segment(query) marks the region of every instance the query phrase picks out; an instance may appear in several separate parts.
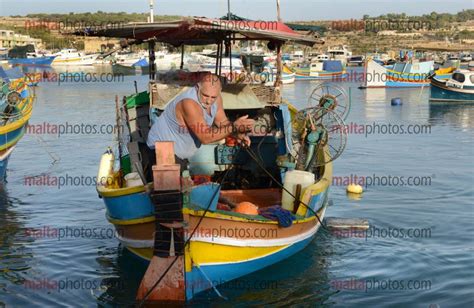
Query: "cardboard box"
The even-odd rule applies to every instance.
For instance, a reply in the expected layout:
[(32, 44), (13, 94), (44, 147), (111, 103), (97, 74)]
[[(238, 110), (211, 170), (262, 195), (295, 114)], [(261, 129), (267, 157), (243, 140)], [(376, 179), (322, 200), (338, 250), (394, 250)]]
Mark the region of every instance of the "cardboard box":
[(181, 173), (179, 164), (171, 164), (169, 165), (154, 165), (152, 168), (153, 172), (153, 176), (154, 190), (156, 191), (177, 190), (181, 190), (181, 184), (180, 177)]
[(171, 165), (175, 164), (174, 142), (170, 141), (157, 141), (155, 144), (156, 161), (156, 165)]

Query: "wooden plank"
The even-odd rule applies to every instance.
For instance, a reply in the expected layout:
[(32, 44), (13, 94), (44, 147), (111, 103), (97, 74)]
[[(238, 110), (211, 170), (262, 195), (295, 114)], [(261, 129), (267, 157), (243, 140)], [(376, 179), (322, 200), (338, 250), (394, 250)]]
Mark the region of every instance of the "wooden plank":
[(369, 223), (368, 219), (356, 218), (344, 218), (332, 217), (328, 217), (324, 219), (324, 220), (326, 227), (333, 230), (336, 229), (350, 229), (367, 230), (369, 227)]

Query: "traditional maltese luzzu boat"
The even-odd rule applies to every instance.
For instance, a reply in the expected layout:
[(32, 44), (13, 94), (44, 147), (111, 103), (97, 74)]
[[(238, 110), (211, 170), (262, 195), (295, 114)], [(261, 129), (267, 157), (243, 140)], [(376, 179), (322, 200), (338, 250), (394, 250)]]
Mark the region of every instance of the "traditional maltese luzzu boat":
[(27, 125), (32, 113), (34, 97), (33, 93), (27, 84), (29, 82), (26, 77), (13, 76), (7, 71), (0, 67), (0, 108), (1, 112), (0, 117), (0, 183), (4, 183), (9, 158), (16, 145), (25, 133)]
[[(340, 155), (345, 146), (346, 136), (334, 127), (344, 127), (343, 119), (349, 109), (338, 101), (338, 95), (324, 94), (311, 96), (307, 108), (300, 111), (281, 98), (281, 46), (287, 42), (311, 45), (321, 42), (318, 38), (303, 36), (293, 31), (281, 22), (271, 22), (275, 26), (271, 31), (260, 28), (262, 23), (246, 21), (250, 28), (243, 30), (232, 26), (233, 21), (194, 18), (171, 23), (135, 24), (118, 29), (88, 29), (88, 35), (124, 38), (123, 45), (148, 42), (150, 55), (150, 79), (148, 91), (137, 93), (122, 99), (116, 98), (117, 120), (128, 128), (119, 136), (118, 151), (108, 149), (101, 159), (97, 190), (107, 209), (107, 220), (115, 226), (121, 245), (150, 264), (137, 293), (137, 300), (172, 301), (182, 302), (192, 299), (197, 293), (213, 288), (218, 295), (218, 285), (270, 266), (300, 251), (311, 242), (321, 225), (326, 209), (329, 189), (332, 179), (332, 161)], [(147, 175), (151, 167), (145, 158), (143, 150), (148, 130), (170, 101), (195, 84), (200, 73), (178, 70), (160, 74), (154, 71), (154, 48), (157, 41), (175, 46), (217, 44), (216, 75), (222, 75), (219, 66), (223, 57), (230, 56), (231, 41), (252, 40), (268, 41), (268, 47), (277, 51), (278, 76), (274, 86), (246, 84), (223, 78), (222, 96), (226, 113), (231, 121), (247, 113), (257, 123), (249, 135), (252, 142), (250, 147), (240, 145), (231, 137), (216, 143), (202, 145), (189, 162), (189, 170), (181, 171), (174, 160), (173, 141), (156, 143), (156, 160), (151, 181)]]

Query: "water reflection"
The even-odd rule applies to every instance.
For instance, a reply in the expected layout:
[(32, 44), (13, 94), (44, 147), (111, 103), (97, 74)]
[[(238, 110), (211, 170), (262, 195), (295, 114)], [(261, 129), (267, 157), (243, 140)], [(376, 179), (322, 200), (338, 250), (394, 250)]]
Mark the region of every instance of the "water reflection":
[[(16, 207), (22, 205), (21, 200), (14, 198), (8, 196), (8, 192), (2, 187), (0, 187), (0, 279), (0, 292), (12, 295), (12, 298), (24, 293), (25, 273), (30, 270), (33, 257), (32, 251), (29, 247), (33, 240), (25, 236), (24, 221), (26, 217), (16, 212)], [(4, 305), (3, 300), (8, 300), (2, 296), (0, 299), (0, 306)]]
[(106, 290), (97, 297), (98, 304), (108, 306), (131, 306), (135, 304), (135, 296), (142, 278), (147, 268), (147, 264), (124, 248), (120, 246), (116, 249), (101, 249), (96, 260), (100, 267), (100, 272), (108, 277), (101, 280), (101, 287)]
[(474, 128), (474, 106), (467, 104), (429, 104), (429, 123), (433, 125), (437, 125), (448, 124), (457, 127), (465, 129)]
[(331, 301), (330, 297), (338, 291), (330, 288), (329, 265), (329, 260), (334, 253), (330, 240), (331, 236), (321, 229), (315, 238), (304, 250), (285, 260), (259, 271), (232, 281), (217, 287), (220, 293), (231, 300), (226, 300), (217, 296), (214, 290), (209, 290), (199, 294), (188, 304), (193, 307), (222, 306), (248, 306), (249, 304), (260, 305), (283, 306), (299, 305), (306, 303), (312, 306), (325, 306)]

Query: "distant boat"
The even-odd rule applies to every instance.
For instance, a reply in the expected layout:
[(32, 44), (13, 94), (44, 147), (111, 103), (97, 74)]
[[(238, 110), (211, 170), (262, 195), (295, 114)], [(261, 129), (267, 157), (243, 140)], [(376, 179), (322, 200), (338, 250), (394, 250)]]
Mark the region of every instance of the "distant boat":
[(8, 51), (8, 63), (13, 66), (50, 66), (56, 56), (48, 55), (41, 54), (37, 51), (35, 46), (31, 44), (23, 46), (16, 46)]
[[(295, 82), (295, 74), (290, 68), (283, 64), (283, 68), (281, 78), (282, 84), (290, 84)], [(263, 74), (271, 72), (272, 73), (271, 78), (267, 78), (269, 79), (266, 84), (269, 85), (273, 85), (276, 79), (277, 73), (277, 68), (272, 65), (269, 65), (265, 67)]]
[(454, 67), (447, 67), (443, 68), (439, 68), (439, 69), (435, 71), (435, 77), (440, 80), (445, 80), (450, 79), (452, 75), (456, 70), (458, 68)]
[(328, 49), (327, 53), (329, 54), (331, 60), (340, 60), (344, 66), (347, 64), (347, 59), (352, 56), (352, 53), (345, 44), (344, 46), (339, 46), (333, 47)]
[(463, 62), (469, 62), (473, 60), (472, 55), (469, 53), (464, 53), (460, 55), (460, 61)]
[(291, 69), (294, 71), (296, 80), (311, 80), (332, 79), (336, 79), (345, 78), (347, 75), (345, 68), (340, 60), (328, 60), (320, 62), (312, 62), (301, 67), (296, 67)]
[(119, 64), (121, 65), (130, 67), (135, 66), (143, 66), (145, 62), (148, 63), (148, 56), (146, 53), (142, 52), (128, 52), (124, 53), (118, 53), (113, 61), (114, 64)]
[(76, 49), (62, 49), (61, 51), (55, 54), (56, 57), (52, 63), (52, 65), (59, 65), (76, 66), (91, 65), (95, 64), (97, 58), (98, 58), (99, 54), (86, 55), (85, 53), (77, 51)]
[(474, 71), (464, 70), (458, 70), (453, 73), (451, 78), (448, 80), (441, 80), (436, 78), (436, 77), (431, 80), (431, 91), (430, 102), (442, 102), (465, 103), (474, 103)]
[(18, 68), (6, 71), (0, 66), (0, 83), (1, 87), (0, 96), (0, 109), (2, 110), (0, 118), (0, 183), (4, 182), (9, 159), (16, 145), (25, 133), (28, 121), (31, 116), (33, 105), (34, 96), (28, 86), (28, 82)]
[(38, 56), (40, 57), (36, 57), (18, 58), (8, 59), (8, 63), (13, 66), (50, 66), (56, 57), (57, 56)]
[[(232, 68), (232, 73), (240, 74), (243, 70), (244, 72), (244, 66), (241, 59), (239, 58), (235, 58), (233, 57), (231, 62), (228, 58), (222, 58), (221, 70), (221, 74), (226, 74), (226, 75), (230, 73)], [(201, 64), (201, 68), (204, 72), (205, 71), (215, 72), (216, 68), (216, 62), (214, 58), (209, 58), (209, 60), (205, 63)]]
[(364, 65), (365, 59), (365, 57), (363, 56), (350, 56), (347, 61), (347, 65), (350, 66), (360, 66)]
[(431, 61), (412, 63), (407, 62), (403, 63), (396, 63), (393, 65), (387, 67), (379, 64), (372, 59), (370, 59), (366, 62), (365, 71), (365, 84), (360, 87), (365, 88), (396, 87), (417, 87), (428, 86), (430, 83), (430, 77), (434, 67), (434, 61)]

